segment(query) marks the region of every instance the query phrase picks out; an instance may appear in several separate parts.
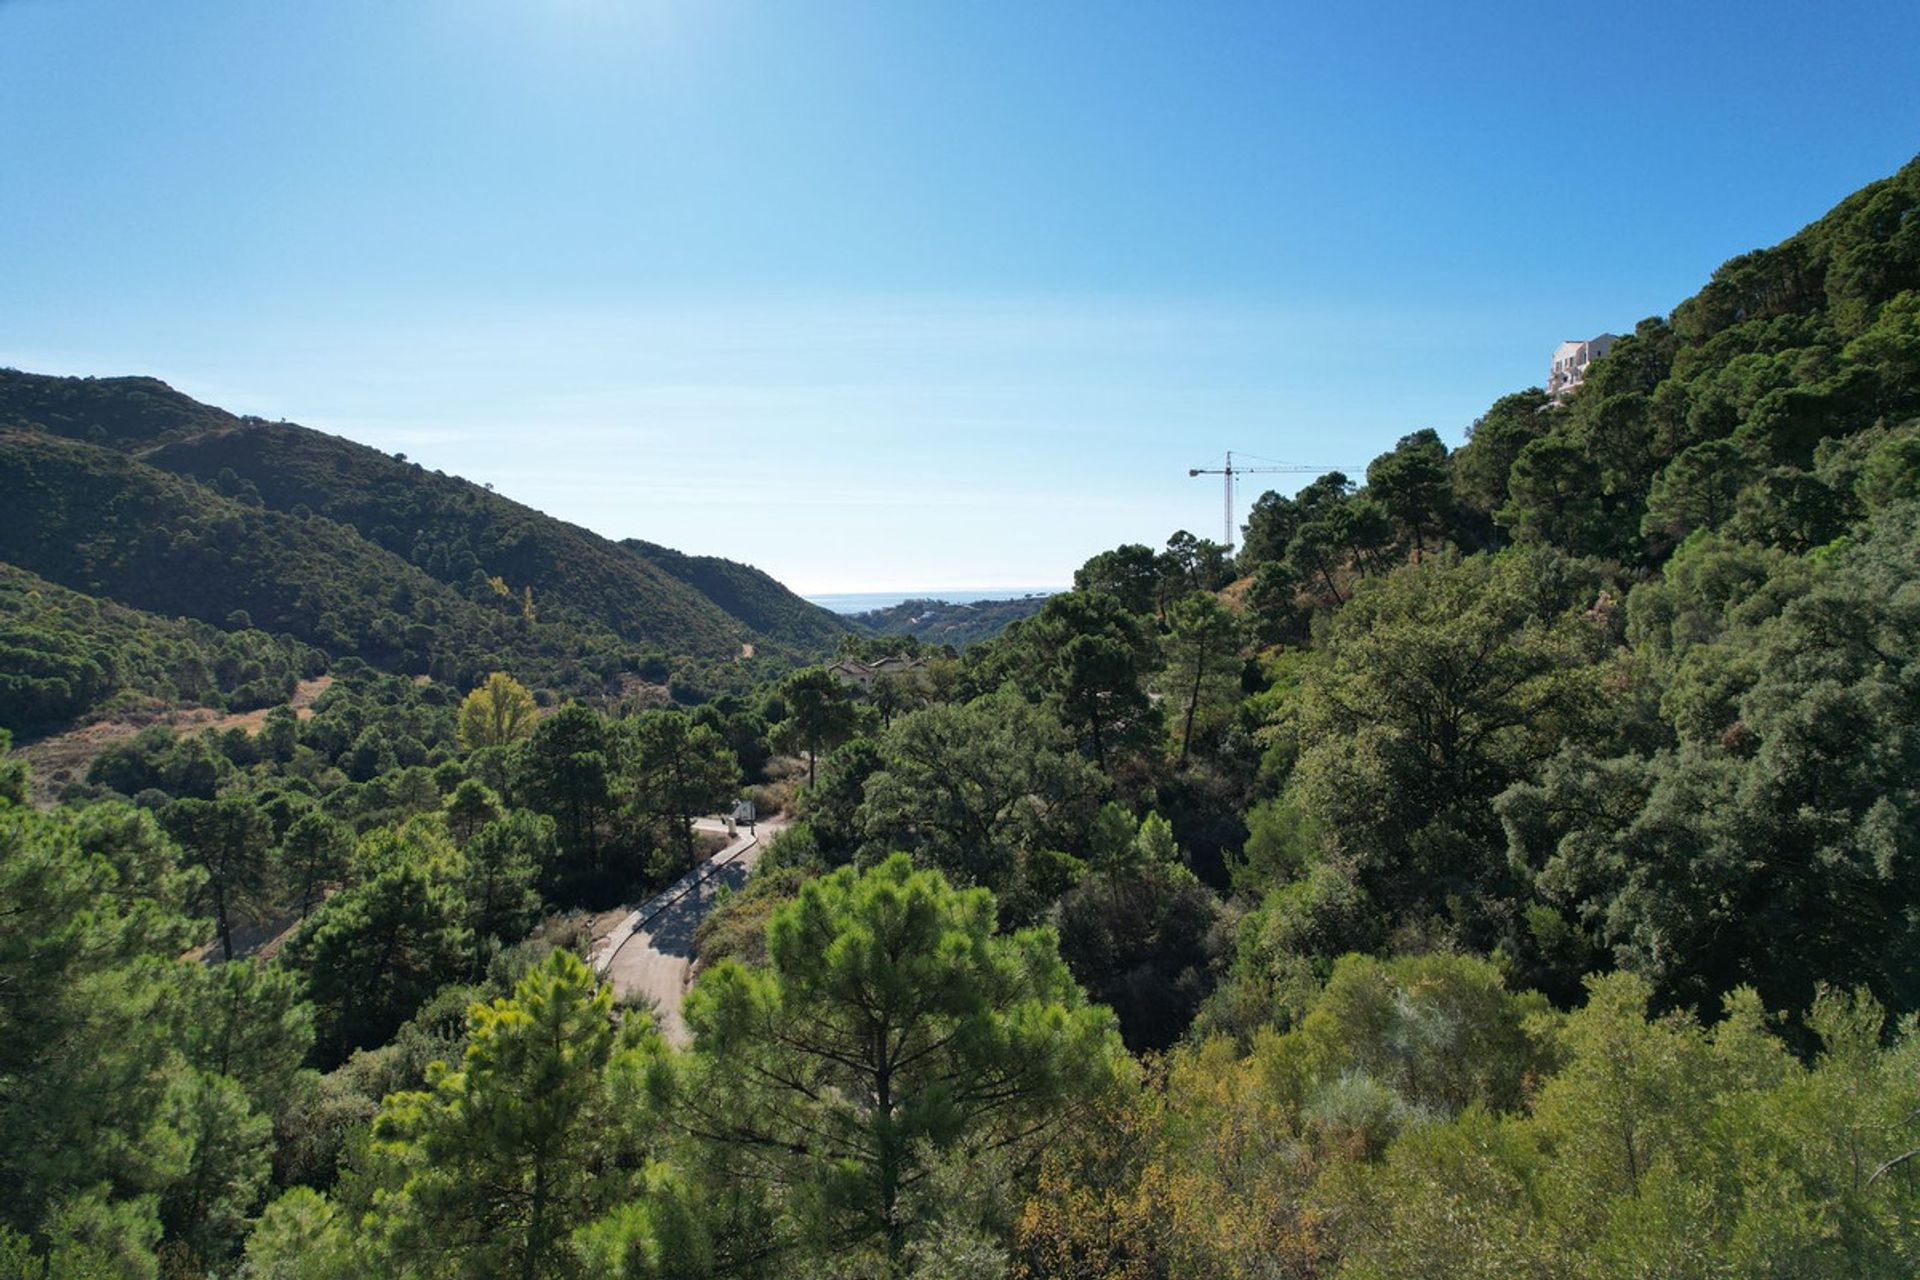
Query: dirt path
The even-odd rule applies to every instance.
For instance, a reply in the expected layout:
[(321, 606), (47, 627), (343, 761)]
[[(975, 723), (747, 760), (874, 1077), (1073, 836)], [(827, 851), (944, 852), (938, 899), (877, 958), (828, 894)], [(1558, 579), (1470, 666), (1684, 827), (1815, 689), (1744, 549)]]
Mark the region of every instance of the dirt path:
[[(595, 949), (592, 966), (610, 981), (618, 998), (644, 994), (656, 1007), (656, 1025), (669, 1043), (683, 1048), (689, 1036), (680, 1013), (681, 1001), (694, 973), (694, 937), (698, 926), (715, 905), (722, 886), (736, 890), (742, 886), (768, 843), (787, 825), (783, 820), (760, 821), (756, 833), (742, 828), (730, 844), (660, 894), (632, 910)], [(725, 832), (725, 825), (718, 819), (702, 819), (696, 825), (703, 831)]]

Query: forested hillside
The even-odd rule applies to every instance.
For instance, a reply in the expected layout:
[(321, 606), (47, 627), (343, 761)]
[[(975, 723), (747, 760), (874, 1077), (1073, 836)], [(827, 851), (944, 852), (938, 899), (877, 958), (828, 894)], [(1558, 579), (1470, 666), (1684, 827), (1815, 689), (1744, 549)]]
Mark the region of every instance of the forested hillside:
[[(33, 426), (132, 454), (146, 465), (188, 476), (271, 510), (322, 515), (349, 527), (438, 580), (463, 590), (497, 576), (517, 591), (533, 585), (544, 609), (609, 629), (626, 640), (682, 652), (726, 653), (746, 630), (769, 642), (815, 647), (843, 630), (834, 618), (745, 566), (734, 566), (726, 602), (704, 592), (689, 575), (658, 571), (651, 555), (634, 558), (600, 537), (523, 506), (480, 486), (330, 435), (283, 422), (238, 417), (196, 402), (151, 379), (60, 379), (0, 370), (0, 423)], [(713, 583), (725, 561), (699, 560)]]
[(493, 601), (461, 594), (326, 517), (276, 511), (142, 464), (113, 451), (30, 431), (0, 431), (0, 468), (11, 499), (0, 513), (0, 550), (14, 564), (63, 586), (150, 612), (192, 618), (231, 630), (264, 629), (339, 656), (356, 656), (409, 673), (435, 674), (464, 683), (515, 658), (542, 682), (569, 683), (576, 665), (585, 662), (604, 678), (635, 659), (637, 650), (600, 628), (541, 622), (519, 594), (501, 589)]
[[(1257, 501), (1236, 554), (1186, 533), (1096, 554), (1061, 594), (990, 640), (857, 679), (806, 667), (696, 708), (537, 706), (514, 664), (551, 661), (539, 632), (469, 693), (348, 662), (308, 719), (276, 712), (257, 734), (142, 734), (107, 753), (59, 809), (31, 809), (17, 761), (0, 774), (0, 1255), (29, 1276), (1070, 1277), (1135, 1280), (1912, 1276), (1920, 1269), (1920, 160), (1776, 247), (1735, 258), (1669, 316), (1642, 321), (1561, 405), (1532, 389), (1497, 398), (1458, 449), (1422, 429), (1366, 468)], [(4, 531), (54, 577), (137, 592), (144, 531), (205, 557), (189, 508), (212, 518), (228, 581), (252, 583), (285, 521), (312, 521), (330, 580), (374, 572), (349, 524), (255, 507), (104, 449), (69, 417), (56, 432), (5, 431), (14, 476), (49, 477)], [(681, 1045), (590, 968), (594, 935), (698, 859), (687, 820), (746, 796), (792, 822), (701, 926)], [(75, 640), (44, 661), (79, 672), (106, 638), (154, 628), (48, 593), (31, 615)], [(35, 542), (37, 529), (82, 530), (67, 494), (97, 494), (93, 542)], [(402, 583), (424, 600), (452, 587), (415, 569)], [(360, 640), (351, 596), (331, 615)]]
[(300, 676), (318, 674), (326, 657), (307, 646), (254, 629), (228, 630), (186, 619), (167, 619), (70, 591), (12, 566), (0, 565), (0, 723), (27, 728), (68, 721), (114, 696), (242, 710), (284, 703)]
[[(829, 649), (852, 630), (843, 618), (792, 593), (766, 573), (747, 565), (717, 557), (690, 555), (638, 539), (624, 539), (618, 546), (674, 579), (691, 587), (763, 636), (815, 651)], [(716, 493), (715, 517), (724, 521), (729, 501), (751, 501), (750, 495), (733, 495)]]
[[(161, 615), (191, 618), (229, 631), (259, 629), (337, 657), (352, 655), (389, 669), (436, 676), (464, 687), (488, 671), (508, 665), (539, 685), (577, 694), (610, 689), (624, 672), (664, 682), (678, 657), (730, 662), (750, 643), (774, 660), (828, 651), (847, 626), (749, 567), (667, 553), (641, 555), (460, 480), (308, 428), (228, 415), (148, 379), (59, 379), (0, 370), (0, 477), (11, 499), (0, 516), (0, 559), (72, 590)], [(12, 721), (22, 728), (94, 705), (50, 688)]]

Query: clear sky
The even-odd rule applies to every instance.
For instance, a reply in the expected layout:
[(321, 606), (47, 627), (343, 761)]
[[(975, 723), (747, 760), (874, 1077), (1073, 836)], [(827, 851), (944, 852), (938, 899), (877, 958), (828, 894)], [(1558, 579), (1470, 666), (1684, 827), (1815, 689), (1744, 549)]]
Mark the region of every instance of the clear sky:
[(595, 530), (753, 561), (804, 591), (1059, 585), (1089, 553), (1183, 528), (1219, 537), (1218, 483), (1185, 474), (1227, 450), (1357, 468), (1405, 432), (1432, 425), (1453, 443), (1496, 395), (1542, 381), (1553, 345), (1670, 310), (1728, 256), (1780, 239), (1920, 151), (1920, 4), (1343, 4), (840, 0), (0, 0), (0, 363), (48, 373), (151, 374), (226, 407), (330, 430), (469, 478)]

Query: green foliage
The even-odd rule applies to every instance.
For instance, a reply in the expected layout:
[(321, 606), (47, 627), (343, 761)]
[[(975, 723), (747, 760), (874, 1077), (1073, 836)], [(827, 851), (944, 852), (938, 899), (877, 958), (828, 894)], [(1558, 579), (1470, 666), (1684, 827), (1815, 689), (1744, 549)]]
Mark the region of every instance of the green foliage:
[(725, 807), (738, 792), (739, 765), (718, 732), (680, 712), (666, 711), (641, 715), (631, 723), (633, 765), (637, 772), (635, 800), (641, 811), (673, 823), (678, 829), (683, 856), (690, 869), (696, 860), (693, 817)]
[(1382, 961), (1358, 955), (1343, 956), (1297, 1029), (1256, 1055), (1270, 1082), (1310, 1110), (1316, 1096), (1336, 1083), (1362, 1076), (1390, 1090), (1396, 1107), (1411, 1115), (1457, 1116), (1474, 1105), (1507, 1112), (1522, 1105), (1530, 1082), (1551, 1059), (1529, 1030), (1529, 1021), (1546, 1010), (1546, 1002), (1536, 994), (1510, 995), (1494, 965), (1473, 957), (1427, 954)]
[(1447, 1258), (1449, 1275), (1500, 1276), (1732, 1275), (1897, 1276), (1914, 1266), (1914, 1241), (1905, 1226), (1917, 1189), (1890, 1161), (1907, 1151), (1897, 1111), (1913, 1098), (1910, 1039), (1879, 1048), (1880, 1011), (1825, 995), (1811, 1016), (1826, 1037), (1824, 1053), (1809, 1067), (1796, 1063), (1766, 1031), (1751, 993), (1734, 997), (1726, 1020), (1710, 1034), (1684, 1016), (1647, 1019), (1645, 985), (1623, 975), (1594, 983), (1588, 1006), (1567, 1019), (1556, 1040), (1567, 1065), (1546, 1082), (1531, 1113), (1503, 1119), (1475, 1109), (1452, 1123), (1415, 1130), (1396, 1144), (1384, 1162), (1335, 1191), (1349, 1245), (1342, 1275), (1386, 1277)]
[(269, 1118), (282, 1112), (314, 1040), (313, 1010), (305, 1001), (305, 987), (299, 976), (275, 963), (246, 960), (194, 970), (185, 975), (175, 1011), (175, 1040), (184, 1059), (201, 1073), (227, 1079), (241, 1090), (251, 1109)]
[(155, 1015), (168, 989), (172, 958), (193, 941), (194, 927), (183, 913), (184, 890), (192, 883), (175, 874), (169, 851), (150, 817), (95, 809), (83, 815), (43, 815), (20, 805), (0, 808), (0, 1023), (0, 1162), (5, 1184), (0, 1219), (17, 1230), (38, 1230), (73, 1197), (88, 1200), (94, 1212), (153, 1224), (135, 1252), (147, 1255), (156, 1232), (155, 1196), (183, 1173), (192, 1145), (165, 1104), (170, 1087), (164, 1021)]
[(1094, 810), (1101, 778), (1071, 747), (1062, 729), (1041, 710), (1007, 689), (969, 704), (930, 707), (900, 719), (880, 743), (880, 769), (867, 780), (859, 819), (869, 839), (901, 846), (959, 883), (990, 888), (1003, 895), (1002, 907), (1030, 919), (1047, 884), (1052, 862), (1045, 854), (1072, 847), (1083, 821)]
[(305, 645), (248, 628), (224, 631), (203, 622), (163, 618), (66, 589), (11, 565), (0, 564), (0, 721), (21, 728), (55, 725), (95, 710), (144, 697), (244, 710), (285, 700), (298, 678), (318, 671), (323, 656)]
[(1145, 688), (1156, 654), (1150, 627), (1117, 597), (1100, 590), (1079, 589), (1052, 597), (973, 670), (974, 681), (987, 686), (1011, 679), (1030, 699), (1047, 703), (1103, 773), (1124, 773), (1141, 755), (1158, 754), (1160, 717)]
[[(220, 624), (239, 608), (260, 627), (336, 653), (351, 653), (404, 670), (464, 675), (483, 662), (482, 646), (521, 647), (527, 642), (505, 622), (335, 522), (242, 505), (198, 483), (100, 448), (66, 443), (42, 434), (0, 434), (0, 473), (21, 496), (0, 515), (0, 555), (52, 581), (139, 609)], [(574, 648), (555, 635), (555, 649)]]
[(1305, 639), (1312, 612), (1300, 605), (1302, 582), (1293, 568), (1282, 560), (1274, 559), (1259, 564), (1245, 598), (1253, 638), (1261, 645), (1297, 643)]
[[(294, 672), (313, 672), (313, 647), (471, 686), (507, 658), (524, 676), (582, 693), (598, 692), (663, 649), (712, 661), (736, 659), (744, 642), (758, 641), (775, 663), (827, 648), (852, 626), (743, 565), (687, 557), (645, 544), (617, 546), (470, 484), (306, 428), (229, 415), (142, 380), (56, 379), (0, 369), (0, 472), (15, 500), (0, 518), (0, 559), (94, 599), (52, 597), (47, 583), (0, 565), (0, 654), (10, 655), (0, 687), (0, 719), (35, 726), (71, 718), (120, 690), (250, 708), (284, 699)], [(197, 619), (201, 625), (166, 622), (134, 610)], [(496, 596), (488, 581), (510, 584), (511, 601)]]
[(924, 1177), (933, 1153), (952, 1150), (1033, 1149), (1075, 1109), (1122, 1077), (1110, 1014), (1085, 1005), (1045, 931), (997, 935), (993, 898), (984, 890), (958, 890), (899, 854), (863, 875), (848, 867), (804, 886), (797, 900), (776, 910), (768, 929), (769, 967), (755, 971), (727, 961), (700, 980), (685, 1011), (695, 1036), (690, 1078), (674, 1099), (697, 1131), (710, 1135), (725, 1176), (776, 1191), (782, 1225), (819, 1250), (874, 1255), (873, 1269), (901, 1276), (910, 1233), (906, 1192)]
[[(810, 876), (808, 872), (796, 866), (767, 867), (764, 863), (740, 890), (726, 894), (699, 924), (694, 937), (700, 966), (710, 968), (729, 958), (750, 965), (764, 965), (767, 959), (766, 928), (774, 910), (793, 898)], [(783, 855), (785, 843), (795, 838), (791, 828), (780, 837)]]
[(1488, 528), (1493, 514), (1503, 508), (1510, 497), (1509, 478), (1518, 453), (1543, 434), (1552, 421), (1544, 415), (1549, 403), (1544, 393), (1536, 389), (1501, 397), (1469, 429), (1467, 443), (1452, 455), (1450, 468), (1455, 495), (1482, 531)]
[(1240, 669), (1241, 626), (1236, 615), (1211, 594), (1198, 593), (1185, 597), (1169, 610), (1162, 689), (1176, 710), (1180, 728), (1180, 764), (1184, 766), (1190, 758), (1196, 724), (1203, 712), (1221, 703), (1238, 691), (1234, 683)]
[(1075, 572), (1074, 587), (1077, 591), (1104, 594), (1114, 598), (1133, 614), (1145, 614), (1155, 607), (1159, 582), (1159, 573), (1155, 555), (1150, 547), (1139, 544), (1129, 544), (1094, 556)]
[[(863, 691), (743, 650), (772, 636), (871, 659), (923, 644), (851, 632), (742, 566), (601, 541), (440, 475), (300, 429), (224, 416), (153, 383), (0, 377), (0, 565), (0, 715), (40, 731), (81, 713), (143, 723), (178, 704), (276, 708), (255, 731), (142, 729), (66, 784), (86, 735), (39, 742), (68, 809), (28, 809), (23, 761), (0, 764), (0, 1268), (24, 1275), (1058, 1275), (1225, 1280), (1256, 1276), (1908, 1276), (1920, 1266), (1916, 1068), (1920, 567), (1920, 163), (1773, 248), (1733, 260), (1669, 318), (1643, 321), (1559, 404), (1534, 389), (1497, 400), (1459, 451), (1420, 431), (1369, 465), (1364, 488), (1336, 472), (1254, 503), (1237, 560), (1190, 534), (1104, 553), (1004, 633)], [(594, 925), (553, 907), (642, 902), (694, 850), (687, 822), (746, 786), (800, 818), (700, 928), (690, 1050), (667, 1049), (579, 963)], [(332, 677), (305, 719), (283, 703), (294, 679)], [(295, 920), (283, 968), (241, 954)], [(230, 964), (184, 958), (217, 929)], [(1140, 1088), (1121, 1046), (1151, 1051)]]
[(1507, 477), (1508, 499), (1494, 515), (1500, 526), (1522, 542), (1546, 542), (1579, 555), (1608, 549), (1609, 533), (1602, 501), (1599, 467), (1576, 445), (1550, 435), (1532, 441), (1520, 450)]
[[(629, 1209), (597, 1222), (608, 1211), (662, 1188), (649, 1182), (645, 1161), (645, 1083), (661, 1049), (640, 1020), (614, 1026), (611, 991), (597, 987), (582, 962), (566, 952), (557, 952), (518, 983), (511, 998), (472, 1007), (467, 1048), (457, 1071), (436, 1063), (426, 1091), (388, 1096), (373, 1127), (369, 1176), (383, 1189), (370, 1224), (372, 1253), (388, 1267), (437, 1275), (555, 1277), (581, 1275), (578, 1238), (596, 1258), (657, 1257), (652, 1217)], [(698, 1273), (695, 1253), (674, 1258), (670, 1274)], [(595, 1274), (636, 1274), (623, 1264)]]
[[(853, 860), (865, 837), (861, 812), (868, 782), (885, 765), (879, 745), (873, 738), (855, 738), (835, 749), (822, 760), (819, 781), (802, 792), (804, 823), (783, 836), (783, 842), (805, 841), (827, 868)], [(788, 855), (784, 845), (777, 846), (783, 861)]]
[(1112, 764), (1151, 746), (1157, 736), (1159, 718), (1143, 686), (1136, 649), (1110, 635), (1082, 634), (1069, 641), (1060, 651), (1057, 693), (1064, 723), (1082, 733), (1096, 766), (1106, 773)]
[(542, 901), (536, 887), (553, 859), (557, 836), (551, 819), (518, 809), (483, 826), (463, 847), (457, 886), (468, 907), (465, 923), (483, 954), (488, 941), (509, 943), (526, 936), (541, 913)]
[(618, 546), (670, 577), (694, 589), (754, 633), (805, 653), (828, 649), (854, 629), (847, 620), (794, 594), (766, 573), (744, 564), (713, 556), (693, 556), (637, 539), (624, 539)]
[(317, 1016), (317, 1051), (323, 1062), (338, 1063), (353, 1049), (384, 1043), (436, 988), (464, 971), (473, 951), (462, 902), (450, 887), (438, 882), (415, 854), (406, 854), (392, 864), (376, 870), (366, 880), (327, 899), (288, 947), (288, 962), (305, 973)]
[(1325, 833), (1318, 823), (1285, 797), (1257, 804), (1247, 812), (1248, 838), (1232, 868), (1235, 888), (1254, 896), (1297, 881), (1321, 860), (1325, 845)]
[(180, 799), (167, 806), (160, 817), (169, 834), (181, 845), (190, 864), (204, 870), (204, 905), (212, 911), (224, 959), (234, 959), (233, 921), (257, 901), (267, 885), (273, 834), (264, 814), (244, 798), (229, 797), (218, 800)]
[(1219, 905), (1179, 860), (1170, 825), (1151, 813), (1135, 833), (1059, 900), (1058, 917), (1061, 953), (1073, 975), (1095, 1000), (1115, 1010), (1126, 1046), (1136, 1051), (1166, 1048), (1184, 1031), (1212, 987), (1210, 972)]
[[(842, 628), (830, 614), (807, 605), (746, 567), (688, 558), (669, 568), (654, 557), (675, 555), (644, 544), (616, 546), (465, 482), (326, 434), (287, 424), (235, 418), (159, 387), (169, 402), (158, 431), (131, 413), (103, 420), (115, 445), (160, 440), (163, 446), (142, 455), (150, 463), (224, 492), (247, 493), (273, 511), (304, 508), (347, 527), (444, 583), (463, 588), (476, 570), (513, 584), (512, 617), (518, 618), (523, 587), (535, 585), (548, 611), (562, 607), (631, 640), (696, 646), (726, 657), (737, 651), (736, 635), (770, 625), (765, 638), (797, 645), (822, 644)], [(47, 401), (61, 396), (76, 416), (102, 384), (12, 374), (0, 386), (0, 415), (33, 422), (46, 412)], [(756, 611), (751, 621), (727, 610)]]
[(1718, 528), (1732, 517), (1746, 480), (1748, 467), (1738, 446), (1729, 440), (1709, 440), (1683, 450), (1653, 481), (1641, 527), (1642, 536), (1680, 542), (1695, 530)]
[(851, 622), (876, 632), (878, 638), (904, 637), (950, 651), (959, 651), (981, 641), (990, 639), (1041, 609), (1049, 597), (1037, 593), (1020, 597), (995, 600), (981, 600), (955, 604), (938, 598), (914, 598), (886, 607), (851, 615)]
[(1169, 537), (1166, 548), (1154, 558), (1157, 577), (1155, 603), (1156, 611), (1163, 617), (1171, 605), (1192, 593), (1218, 591), (1232, 579), (1233, 572), (1224, 547), (1181, 530)]
[(446, 799), (443, 811), (449, 833), (463, 848), (484, 827), (499, 820), (504, 814), (499, 795), (476, 778), (464, 778)]
[(159, 1199), (160, 1216), (170, 1238), (179, 1242), (196, 1258), (218, 1258), (229, 1254), (244, 1234), (248, 1220), (261, 1199), (269, 1174), (272, 1125), (270, 1117), (252, 1112), (245, 1091), (230, 1077), (193, 1071), (180, 1078), (164, 1103), (171, 1122), (189, 1142), (191, 1153), (182, 1174)]
[(1307, 669), (1296, 717), (1286, 730), (1301, 744), (1291, 792), (1301, 813), (1329, 835), (1378, 902), (1394, 915), (1448, 914), (1483, 946), (1512, 887), (1492, 800), (1510, 785), (1529, 776), (1568, 736), (1581, 734), (1597, 700), (1590, 665), (1608, 639), (1577, 607), (1582, 577), (1552, 557), (1509, 553), (1494, 558), (1434, 559), (1366, 583), (1328, 629), (1323, 660)]
[(786, 717), (770, 731), (771, 738), (780, 748), (804, 752), (808, 760), (808, 783), (815, 782), (818, 753), (839, 744), (851, 736), (854, 726), (854, 712), (846, 690), (835, 677), (822, 668), (808, 668), (790, 675), (780, 686), (779, 696), (786, 709)]
[(291, 1090), (311, 1037), (310, 1016), (296, 984), (283, 974), (239, 964), (209, 970), (179, 962), (183, 949), (204, 935), (184, 911), (201, 875), (185, 868), (148, 814), (100, 804), (79, 812), (44, 814), (16, 805), (0, 809), (0, 1084), (0, 1225), (32, 1233), (48, 1247), (44, 1273), (22, 1259), (23, 1275), (155, 1275), (163, 1228), (173, 1254), (201, 1265), (225, 1258), (239, 1240), (266, 1184), (273, 1114)]
[(614, 837), (611, 826), (619, 805), (620, 744), (611, 725), (582, 705), (573, 702), (539, 723), (521, 755), (522, 771), (518, 789), (527, 805), (555, 821), (560, 853), (551, 870), (557, 892), (569, 895), (604, 883), (613, 872), (608, 855)]
[(294, 1187), (268, 1205), (247, 1240), (245, 1263), (240, 1273), (244, 1280), (350, 1280), (361, 1273), (343, 1213), (320, 1193), (308, 1187)]
[(1805, 1006), (1821, 981), (1863, 985), (1903, 1010), (1920, 1000), (1912, 978), (1914, 885), (1903, 869), (1915, 854), (1913, 793), (1904, 781), (1920, 756), (1920, 724), (1909, 689), (1920, 615), (1915, 615), (1916, 513), (1908, 506), (1885, 513), (1855, 545), (1822, 560), (1810, 576), (1802, 564), (1702, 546), (1661, 593), (1647, 597), (1649, 642), (1683, 649), (1665, 707), (1683, 744), (1678, 749), (1602, 759), (1575, 751), (1555, 761), (1538, 782), (1518, 785), (1499, 802), (1515, 861), (1533, 871), (1537, 888), (1622, 964), (1654, 982), (1662, 997), (1703, 1008), (1738, 983), (1753, 983), (1770, 1003)]
[(1448, 451), (1436, 432), (1428, 428), (1401, 438), (1394, 450), (1375, 459), (1367, 469), (1368, 490), (1411, 541), (1416, 553), (1425, 551), (1429, 536), (1449, 523), (1453, 501), (1447, 465)]
[(0, 726), (0, 802), (23, 806), (28, 802), (30, 774), (25, 761), (11, 755), (12, 739), (10, 731)]

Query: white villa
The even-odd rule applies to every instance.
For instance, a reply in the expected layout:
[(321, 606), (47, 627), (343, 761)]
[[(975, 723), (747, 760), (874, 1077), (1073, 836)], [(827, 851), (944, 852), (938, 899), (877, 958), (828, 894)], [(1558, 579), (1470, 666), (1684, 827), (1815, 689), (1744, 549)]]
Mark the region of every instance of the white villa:
[(1562, 342), (1554, 352), (1550, 374), (1546, 387), (1548, 394), (1555, 400), (1563, 399), (1581, 384), (1586, 369), (1591, 362), (1605, 356), (1620, 336), (1604, 333), (1584, 341), (1570, 340)]
[(884, 658), (874, 663), (868, 663), (849, 658), (840, 658), (825, 669), (844, 684), (866, 690), (881, 676), (892, 675), (899, 676), (925, 670), (927, 666), (926, 658), (917, 656), (897, 655)]

